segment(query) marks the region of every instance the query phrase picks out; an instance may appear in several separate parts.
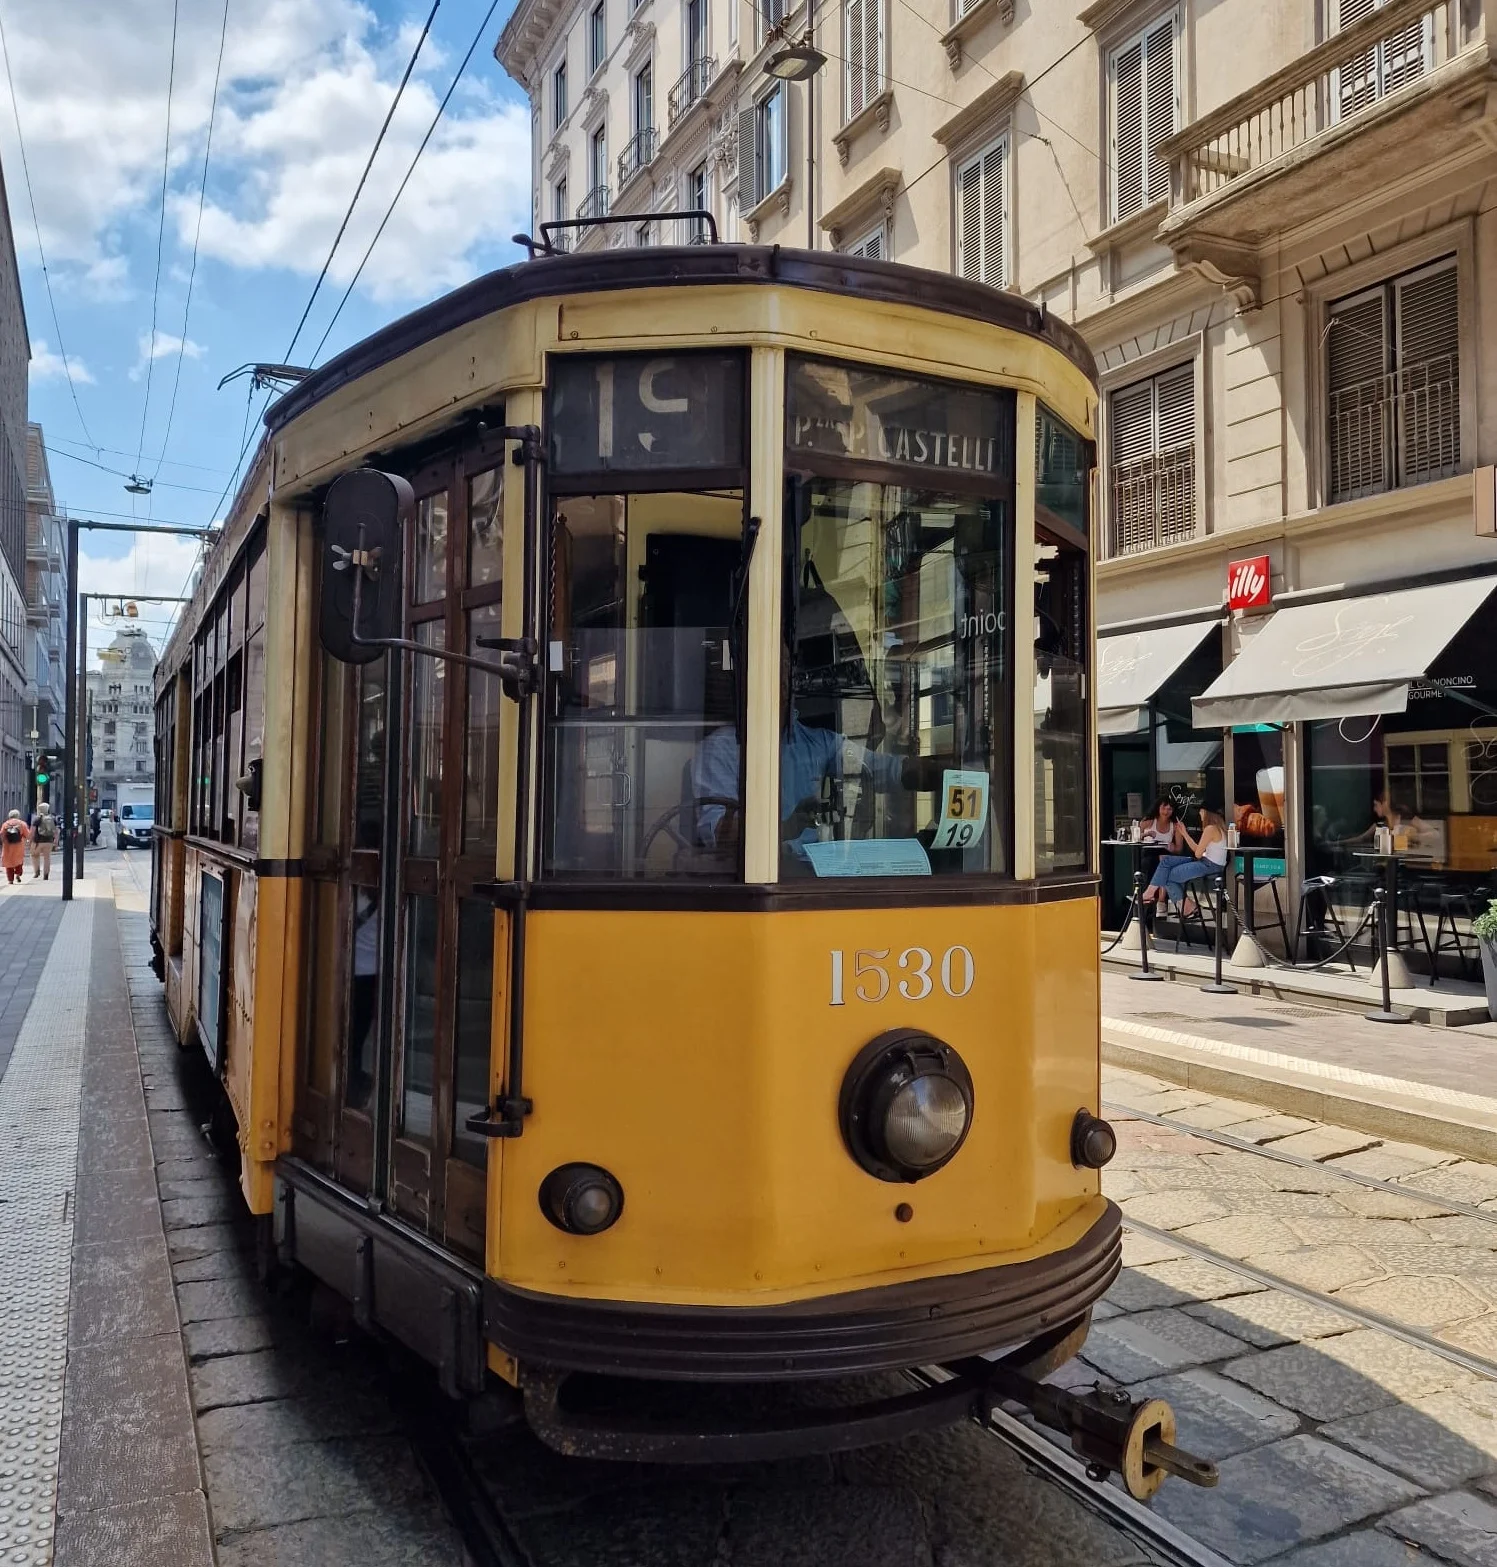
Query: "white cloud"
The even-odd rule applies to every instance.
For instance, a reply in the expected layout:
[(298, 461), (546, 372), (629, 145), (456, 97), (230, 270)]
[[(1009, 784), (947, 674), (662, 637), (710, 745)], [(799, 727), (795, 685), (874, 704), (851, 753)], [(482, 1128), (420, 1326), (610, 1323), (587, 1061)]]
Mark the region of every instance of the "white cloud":
[(205, 354), (205, 348), (194, 341), (157, 329), (153, 339), (147, 334), (141, 334), (138, 339), (138, 360), (129, 373), (129, 379), (135, 381), (141, 378), (148, 363), (177, 353), (179, 348), (184, 359), (199, 359)]
[(92, 384), (96, 379), (81, 359), (74, 355), (68, 355), (65, 362), (63, 355), (51, 349), (45, 340), (38, 339), (32, 343), (32, 355), (30, 363), (30, 375), (33, 380), (61, 379), (70, 369), (73, 382), (77, 384)]
[[(320, 269), (416, 37), (409, 17), (384, 25), (359, 0), (259, 0), (231, 7), (201, 253), (238, 268), (285, 267), (312, 277)], [(122, 289), (127, 235), (153, 229), (159, 207), (168, 44), (167, 10), (149, 0), (6, 0), (6, 30), (43, 236), (56, 281), (107, 296)], [(468, 78), (426, 151), (365, 275), (370, 293), (384, 299), (428, 296), (472, 276), (476, 248), (505, 240), (529, 215), (529, 113), (522, 104), (501, 102), (479, 79), (494, 70), (487, 38), (475, 53)], [(198, 190), (222, 11), (201, 0), (180, 10), (168, 212), (175, 244), (190, 249), (197, 220)], [(428, 40), (329, 277), (346, 285), (436, 109), (467, 38), (454, 38), (441, 50)], [(0, 114), (0, 157), (15, 168), (14, 126)], [(24, 254), (35, 250), (29, 216), (22, 207), (16, 239)]]

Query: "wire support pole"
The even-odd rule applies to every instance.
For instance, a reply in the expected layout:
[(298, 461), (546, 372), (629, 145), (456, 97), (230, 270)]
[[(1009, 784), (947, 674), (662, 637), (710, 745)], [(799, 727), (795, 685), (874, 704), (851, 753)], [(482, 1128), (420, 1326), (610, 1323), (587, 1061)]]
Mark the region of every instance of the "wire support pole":
[(78, 674), (78, 621), (79, 519), (68, 518), (66, 572), (66, 599), (68, 618), (64, 681), (65, 703), (62, 794), (64, 805), (61, 824), (62, 876), (62, 902), (73, 900), (72, 813), (73, 809), (75, 756), (78, 730), (77, 696)]

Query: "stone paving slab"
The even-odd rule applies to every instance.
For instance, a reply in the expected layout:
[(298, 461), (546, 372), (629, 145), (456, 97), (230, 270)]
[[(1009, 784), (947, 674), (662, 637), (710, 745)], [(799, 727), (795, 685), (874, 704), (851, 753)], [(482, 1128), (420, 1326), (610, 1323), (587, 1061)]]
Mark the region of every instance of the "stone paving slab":
[(1463, 1492), (1455, 1492), (1418, 1503), (1384, 1520), (1382, 1527), (1401, 1538), (1422, 1546), (1459, 1567), (1497, 1567), (1497, 1505)]

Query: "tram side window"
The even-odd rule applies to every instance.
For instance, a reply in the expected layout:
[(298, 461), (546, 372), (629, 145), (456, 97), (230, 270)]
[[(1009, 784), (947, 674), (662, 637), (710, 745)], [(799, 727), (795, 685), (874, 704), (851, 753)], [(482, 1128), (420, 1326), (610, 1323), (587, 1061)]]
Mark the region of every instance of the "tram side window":
[(1036, 874), (1087, 870), (1091, 855), (1087, 680), (1089, 637), (1086, 546), (1090, 482), (1087, 442), (1042, 406), (1037, 411), (1036, 534), (1034, 546), (1034, 821)]
[(738, 587), (745, 542), (745, 356), (705, 350), (671, 355), (557, 356), (548, 369), (552, 493), (550, 609), (547, 656), (547, 795), (543, 847), (544, 874), (586, 880), (740, 877), (742, 635), (748, 605)]
[(1011, 867), (1013, 479), (1013, 394), (907, 379), (830, 364), (793, 362), (787, 408), (787, 461), (791, 469), (786, 535), (780, 777), (782, 877), (790, 878), (1008, 873)]
[[(551, 796), (545, 859), (546, 874), (593, 879), (736, 875), (740, 792), (738, 673), (733, 648), (733, 588), (742, 553), (743, 495), (735, 490), (712, 493), (667, 493), (574, 497), (558, 502), (554, 522), (549, 779)], [(700, 761), (706, 749), (721, 753), (709, 779)], [(727, 810), (733, 820), (715, 836), (706, 825)]]

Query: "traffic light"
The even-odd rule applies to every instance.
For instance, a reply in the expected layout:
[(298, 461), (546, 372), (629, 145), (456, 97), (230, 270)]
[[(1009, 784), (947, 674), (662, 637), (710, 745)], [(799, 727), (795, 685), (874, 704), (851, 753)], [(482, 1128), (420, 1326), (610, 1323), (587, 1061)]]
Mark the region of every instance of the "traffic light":
[(51, 759), (49, 753), (43, 752), (37, 757), (36, 778), (37, 786), (43, 786), (49, 783), (51, 774)]

